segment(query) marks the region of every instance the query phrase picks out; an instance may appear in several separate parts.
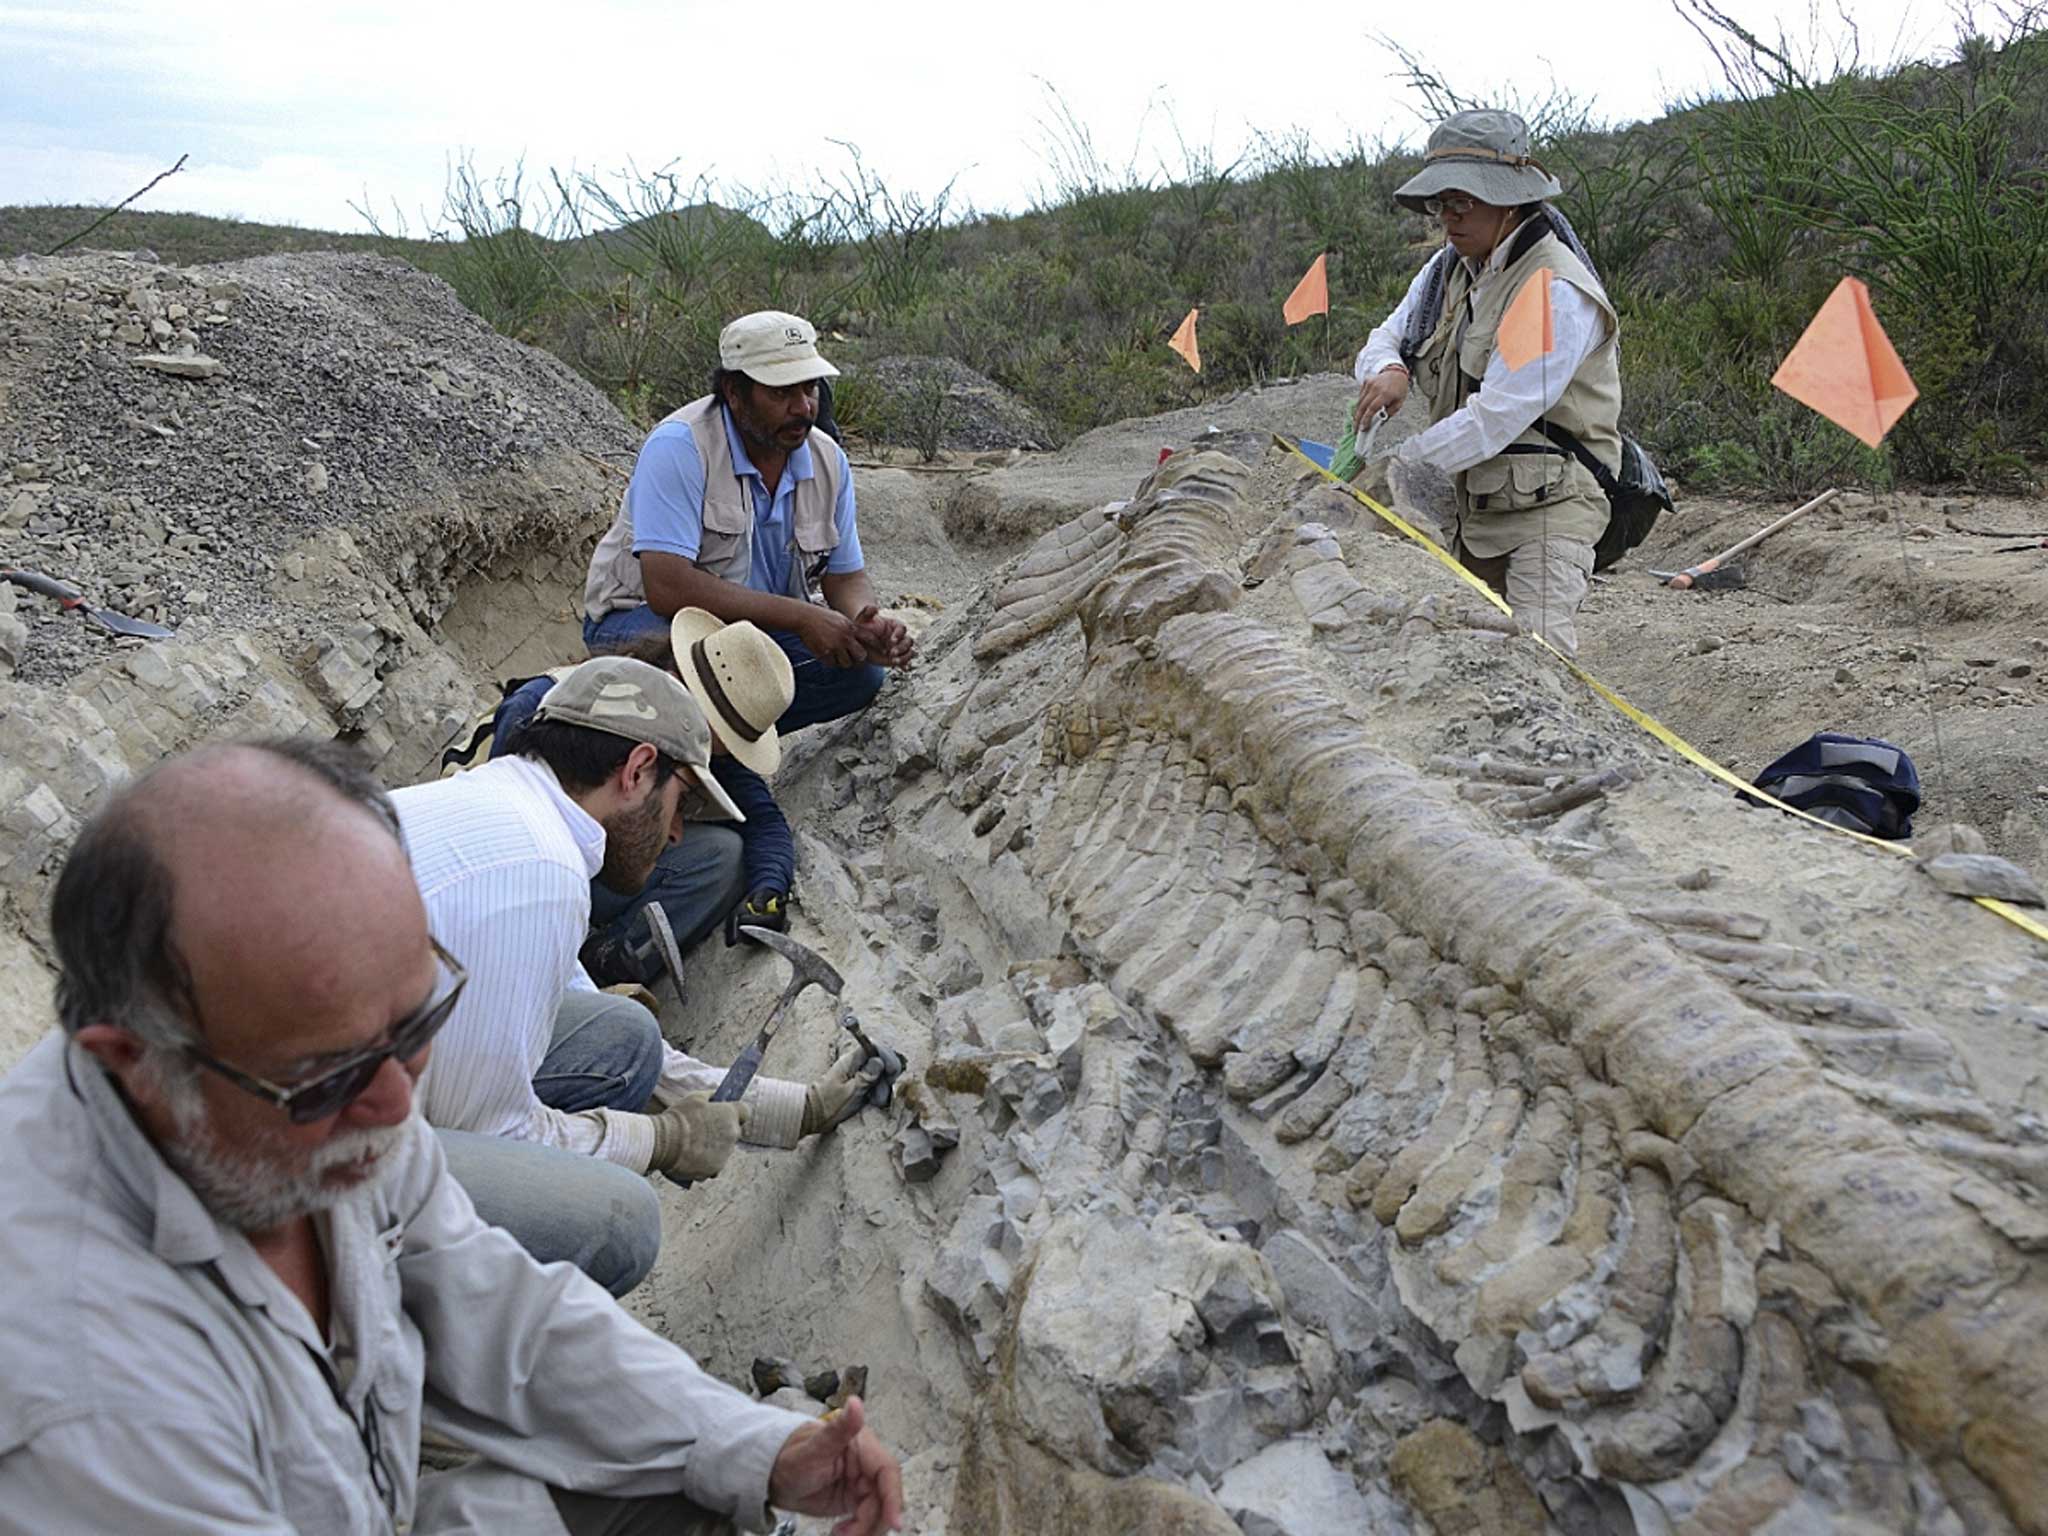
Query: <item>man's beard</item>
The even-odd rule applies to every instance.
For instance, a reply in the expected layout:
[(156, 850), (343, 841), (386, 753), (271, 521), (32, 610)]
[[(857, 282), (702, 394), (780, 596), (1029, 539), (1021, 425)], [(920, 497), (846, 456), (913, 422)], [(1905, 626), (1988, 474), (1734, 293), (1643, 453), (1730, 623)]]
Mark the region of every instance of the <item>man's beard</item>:
[(765, 417), (747, 405), (734, 407), (732, 412), (743, 442), (750, 448), (778, 454), (792, 453), (806, 441), (815, 423), (809, 420), (787, 422), (779, 429), (770, 427)]
[(630, 897), (642, 891), (667, 840), (668, 823), (661, 793), (652, 790), (641, 807), (622, 811), (604, 824), (606, 847), (598, 878), (609, 890)]
[[(183, 1061), (163, 1063), (158, 1070), (158, 1087), (175, 1126), (176, 1140), (159, 1146), (160, 1153), (219, 1222), (245, 1233), (267, 1232), (377, 1189), (388, 1168), (387, 1159), (412, 1128), (412, 1116), (396, 1125), (340, 1133), (305, 1154), (304, 1165), (289, 1173), (280, 1170), (278, 1154), (266, 1155), (269, 1145), (260, 1140), (240, 1147), (223, 1147), (213, 1135), (195, 1076)], [(368, 1176), (345, 1182), (330, 1182), (328, 1173), (366, 1161), (372, 1163)]]

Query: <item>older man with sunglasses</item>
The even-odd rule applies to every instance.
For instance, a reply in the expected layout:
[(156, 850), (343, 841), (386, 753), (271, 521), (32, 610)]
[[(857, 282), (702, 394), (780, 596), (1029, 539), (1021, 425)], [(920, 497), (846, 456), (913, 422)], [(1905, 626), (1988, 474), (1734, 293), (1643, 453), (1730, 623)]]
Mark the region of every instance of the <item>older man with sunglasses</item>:
[[(1514, 113), (1482, 110), (1457, 112), (1431, 133), (1421, 171), (1394, 193), (1397, 204), (1441, 220), (1447, 244), (1425, 265), (1392, 315), (1374, 331), (1356, 361), (1358, 430), (1402, 410), (1412, 383), (1421, 388), (1431, 424), (1399, 445), (1393, 462), (1429, 465), (1452, 477), (1456, 493), (1453, 547), (1459, 560), (1507, 599), (1516, 616), (1570, 657), (1577, 651), (1575, 616), (1589, 589), (1596, 548), (1610, 516), (1607, 499), (1587, 455), (1613, 473), (1621, 463), (1618, 319), (1586, 253), (1551, 199), (1562, 189), (1530, 155), (1528, 126)], [(1519, 292), (1545, 268), (1551, 274), (1552, 350), (1511, 368), (1495, 342), (1504, 317)]]
[[(767, 1529), (772, 1504), (845, 1519), (862, 1536), (898, 1527), (901, 1475), (856, 1406), (829, 1424), (778, 1411), (704, 1375), (683, 1352), (635, 1322), (573, 1265), (544, 1266), (476, 1214), (416, 1111), (414, 1093), (433, 1036), (464, 991), (462, 964), (431, 936), (389, 802), (349, 755), (331, 745), (272, 743), (210, 748), (170, 762), (116, 795), (81, 835), (59, 879), (52, 910), (60, 1023), (0, 1086), (0, 1533), (148, 1532), (155, 1536), (388, 1536), (388, 1532), (707, 1533)], [(480, 1454), (468, 1468), (422, 1477), (417, 1459), (423, 1422)]]

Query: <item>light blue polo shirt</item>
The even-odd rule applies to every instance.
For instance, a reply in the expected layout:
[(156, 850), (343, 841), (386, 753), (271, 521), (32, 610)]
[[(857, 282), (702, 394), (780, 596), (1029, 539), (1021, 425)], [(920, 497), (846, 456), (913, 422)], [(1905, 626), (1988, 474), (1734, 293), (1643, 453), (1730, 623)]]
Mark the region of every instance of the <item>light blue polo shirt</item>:
[[(701, 544), (706, 471), (688, 424), (665, 421), (649, 435), (638, 455), (626, 498), (634, 533), (633, 553), (657, 551), (695, 560)], [(772, 498), (747, 453), (728, 409), (719, 409), (736, 473), (748, 483), (756, 516), (748, 588), (778, 595), (790, 594), (790, 519), (795, 485), (815, 477), (811, 439), (791, 454)], [(853, 478), (842, 449), (825, 441), (841, 457), (841, 482), (833, 516), (839, 541), (825, 568), (828, 574), (847, 574), (864, 568), (857, 532)]]

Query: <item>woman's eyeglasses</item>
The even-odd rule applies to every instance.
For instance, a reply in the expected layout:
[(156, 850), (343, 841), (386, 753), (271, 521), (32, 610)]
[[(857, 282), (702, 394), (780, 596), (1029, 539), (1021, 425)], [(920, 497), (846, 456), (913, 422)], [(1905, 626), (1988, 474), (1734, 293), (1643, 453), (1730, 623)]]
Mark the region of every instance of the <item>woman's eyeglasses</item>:
[(1447, 214), (1453, 217), (1461, 218), (1471, 213), (1478, 204), (1474, 198), (1453, 196), (1449, 197), (1431, 197), (1423, 199), (1423, 209), (1428, 216), (1435, 217)]
[(429, 937), (441, 973), (433, 996), (416, 1011), (398, 1023), (383, 1045), (371, 1047), (307, 1081), (285, 1086), (248, 1074), (190, 1044), (183, 1049), (188, 1057), (249, 1093), (284, 1110), (290, 1122), (304, 1125), (338, 1113), (367, 1088), (387, 1059), (408, 1060), (423, 1050), (452, 1014), (468, 978), (465, 968), (439, 944)]

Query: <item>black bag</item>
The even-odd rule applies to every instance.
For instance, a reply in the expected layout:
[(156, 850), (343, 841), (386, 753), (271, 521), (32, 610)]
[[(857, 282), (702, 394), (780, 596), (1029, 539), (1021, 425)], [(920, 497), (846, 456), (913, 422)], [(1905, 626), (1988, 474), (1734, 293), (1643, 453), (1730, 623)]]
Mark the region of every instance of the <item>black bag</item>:
[(1914, 763), (1904, 751), (1883, 740), (1823, 731), (1772, 762), (1753, 782), (1779, 800), (1821, 820), (1881, 839), (1904, 840), (1912, 835), (1912, 816), (1921, 806), (1920, 783)]
[(1595, 477), (1609, 501), (1610, 515), (1608, 525), (1595, 546), (1595, 571), (1603, 571), (1618, 561), (1625, 553), (1643, 541), (1661, 512), (1675, 510), (1666, 482), (1645, 449), (1629, 437), (1623, 436), (1620, 472), (1611, 471), (1574, 435), (1552, 423), (1542, 422), (1538, 430), (1576, 459)]

